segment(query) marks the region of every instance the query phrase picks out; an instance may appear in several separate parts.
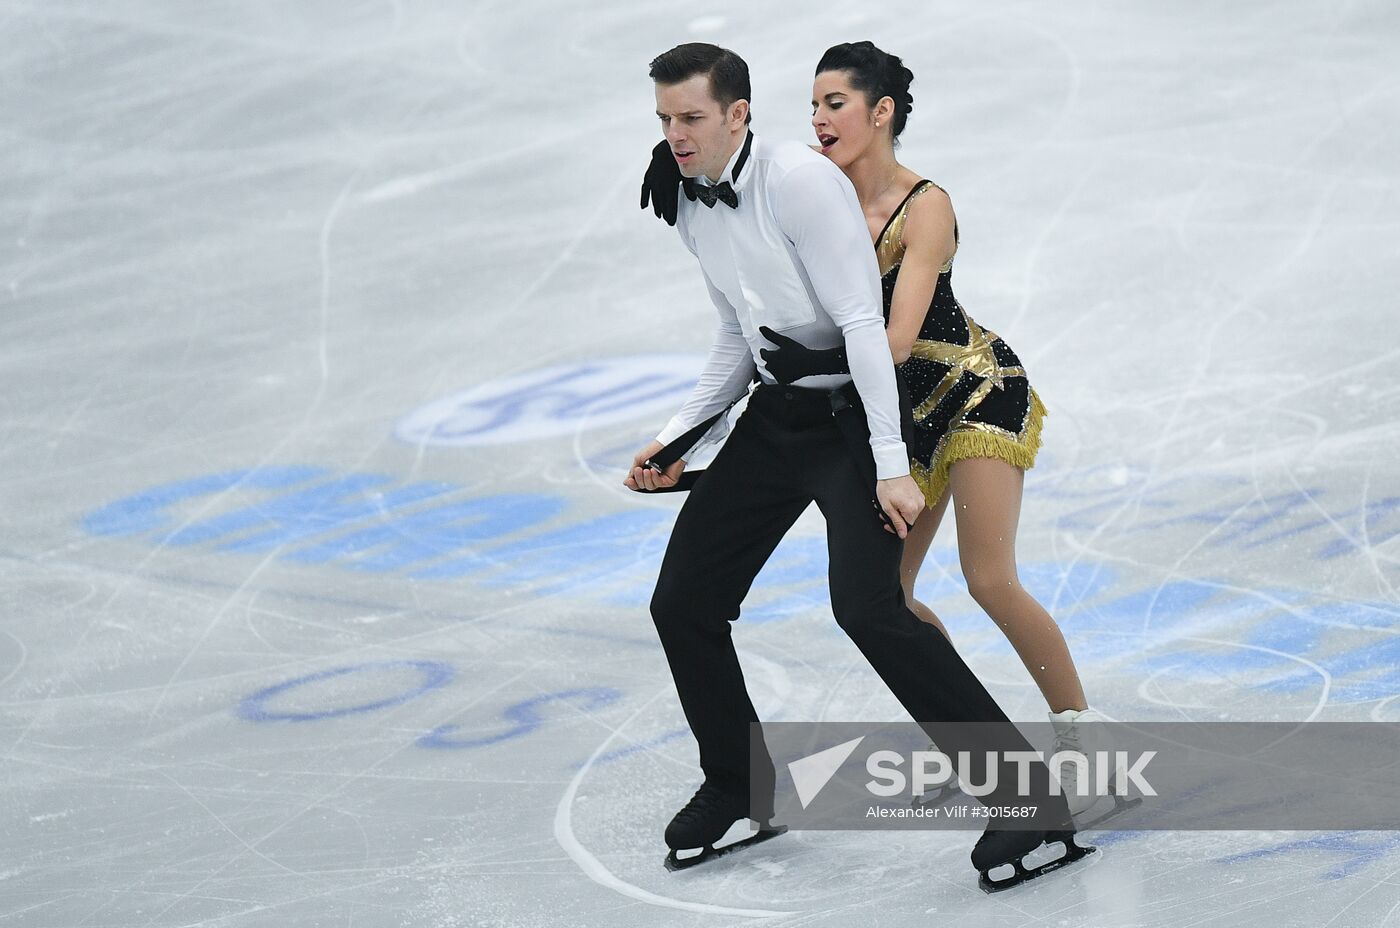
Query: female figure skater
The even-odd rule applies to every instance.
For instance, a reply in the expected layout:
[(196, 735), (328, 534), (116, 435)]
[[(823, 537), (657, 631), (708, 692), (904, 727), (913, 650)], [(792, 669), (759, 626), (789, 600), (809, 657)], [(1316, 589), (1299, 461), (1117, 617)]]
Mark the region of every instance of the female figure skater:
[[(971, 595), (1004, 632), (1045, 697), (1056, 734), (1056, 749), (1084, 750), (1084, 724), (1105, 718), (1089, 707), (1064, 637), (1052, 617), (1018, 582), (1014, 546), (1026, 469), (1034, 465), (1045, 410), (1016, 355), (996, 334), (979, 326), (955, 299), (950, 285), (959, 232), (950, 199), (943, 189), (898, 162), (894, 147), (912, 109), (911, 73), (899, 59), (866, 42), (836, 45), (826, 51), (815, 70), (812, 122), (820, 151), (842, 169), (854, 186), (867, 219), (878, 259), (889, 345), (907, 402), (904, 431), (913, 475), (926, 497), (928, 510), (911, 526), (905, 539), (901, 573), (905, 598), (915, 614), (948, 635), (936, 614), (913, 596), (916, 578), (950, 500), (954, 502), (960, 563)], [(816, 351), (769, 329), (762, 333), (780, 347), (762, 352), (770, 372), (784, 383), (812, 374), (847, 371), (843, 348)], [(1076, 817), (1095, 805), (1093, 796), (1077, 796), (1073, 765), (1065, 765), (1061, 783)]]

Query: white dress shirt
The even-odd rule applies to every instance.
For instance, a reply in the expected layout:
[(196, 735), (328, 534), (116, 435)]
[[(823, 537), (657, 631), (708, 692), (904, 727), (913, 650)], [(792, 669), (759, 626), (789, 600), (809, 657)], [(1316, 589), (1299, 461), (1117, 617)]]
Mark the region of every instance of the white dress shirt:
[(758, 332), (765, 325), (815, 349), (838, 347), (844, 340), (851, 374), (807, 376), (796, 385), (829, 391), (853, 380), (865, 406), (877, 478), (887, 479), (909, 474), (908, 456), (901, 437), (897, 387), (883, 319), (878, 265), (865, 219), (851, 181), (830, 160), (799, 142), (769, 142), (753, 135), (751, 149), (737, 179), (731, 174), (744, 146), (730, 158), (720, 181), (729, 181), (740, 199), (736, 210), (720, 202), (711, 208), (681, 196), (677, 227), (684, 244), (697, 256), (720, 322), (705, 368), (689, 399), (656, 438), (665, 445), (744, 394), (756, 369), (764, 383), (777, 382), (762, 363), (759, 349), (776, 347)]

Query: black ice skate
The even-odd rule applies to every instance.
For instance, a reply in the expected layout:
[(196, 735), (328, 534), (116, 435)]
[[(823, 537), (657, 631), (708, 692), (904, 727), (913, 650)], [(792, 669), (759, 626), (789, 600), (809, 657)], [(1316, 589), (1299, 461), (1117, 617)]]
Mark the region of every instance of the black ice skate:
[[(1094, 846), (1081, 846), (1076, 843), (1074, 830), (1029, 831), (999, 830), (988, 828), (978, 841), (972, 852), (972, 862), (979, 872), (979, 886), (987, 893), (1003, 891), (1076, 862), (1097, 850)], [(1064, 854), (1055, 859), (1029, 867), (1025, 863), (1026, 856), (1041, 847), (1056, 842), (1063, 844)], [(1008, 876), (993, 878), (992, 871), (1005, 866), (1011, 866), (1014, 872)]]
[[(786, 826), (772, 827), (766, 818), (759, 823), (755, 834), (719, 847), (714, 846), (737, 821), (750, 818), (748, 797), (729, 793), (706, 782), (676, 815), (665, 830), (665, 841), (671, 850), (665, 860), (665, 867), (672, 871), (686, 869), (770, 839), (786, 831)], [(679, 856), (682, 851), (694, 851), (687, 856)]]

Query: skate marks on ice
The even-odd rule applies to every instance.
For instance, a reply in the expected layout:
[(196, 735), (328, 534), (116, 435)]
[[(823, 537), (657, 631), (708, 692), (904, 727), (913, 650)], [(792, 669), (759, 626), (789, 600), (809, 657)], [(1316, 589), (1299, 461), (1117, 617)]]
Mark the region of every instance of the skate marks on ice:
[[(654, 712), (658, 703), (675, 696), (670, 685), (660, 689), (646, 700), (599, 744), (570, 780), (557, 806), (554, 821), (554, 838), (588, 878), (600, 885), (631, 899), (659, 907), (711, 914), (763, 919), (790, 916), (795, 912), (760, 908), (741, 908), (686, 900), (647, 890), (619, 878), (578, 839), (573, 824), (573, 812), (580, 788), (597, 763), (634, 722), (647, 712)], [(756, 678), (761, 688), (754, 688), (756, 695), (768, 697), (755, 703), (771, 710), (779, 709), (790, 695), (791, 685), (786, 670), (777, 663), (753, 654), (740, 653), (740, 658), (752, 678)], [(648, 849), (654, 847), (654, 854), (658, 859), (664, 852), (664, 843), (661, 839), (665, 813), (658, 814), (645, 803), (629, 803), (625, 806), (634, 814), (645, 817), (649, 811), (655, 819), (645, 824), (642, 834), (651, 834)], [(646, 795), (633, 790), (632, 795)]]
[[(142, 569), (154, 569), (198, 555), (243, 559), (258, 554), (287, 566), (325, 567), (402, 581), (467, 582), (490, 590), (580, 596), (608, 606), (644, 608), (671, 516), (664, 508), (629, 509), (600, 515), (577, 513), (565, 497), (551, 493), (478, 494), (447, 482), (398, 482), (383, 474), (338, 474), (325, 468), (291, 467), (218, 472), (157, 485), (93, 509), (81, 521), (86, 532), (108, 542), (155, 546), (163, 559)], [(1141, 678), (1139, 698), (1154, 704), (1156, 691), (1188, 678), (1193, 686), (1246, 687), (1271, 700), (1284, 699), (1311, 718), (1328, 702), (1353, 703), (1392, 698), (1400, 682), (1400, 611), (1389, 602), (1359, 600), (1272, 584), (1249, 584), (1203, 575), (1146, 581), (1105, 553), (1086, 561), (1086, 549), (1068, 560), (1023, 563), (1022, 581), (1059, 619), (1079, 662)], [(956, 573), (956, 554), (946, 547), (935, 547), (918, 594), (955, 624), (960, 648), (990, 682), (1025, 686), (1008, 643), (975, 612)], [(825, 609), (825, 540), (799, 533), (784, 541), (757, 583), (744, 615), (745, 624), (779, 621)], [(1258, 505), (1258, 513), (1241, 517), (1238, 529), (1224, 534), (1236, 547), (1269, 555), (1302, 540), (1317, 526), (1287, 524), (1294, 501)], [(1189, 530), (1189, 525), (1226, 519), (1217, 510), (1186, 510), (1195, 487), (1154, 490), (1153, 507), (1174, 508), (1144, 526), (1158, 532)], [(1366, 505), (1364, 517), (1375, 532), (1400, 528), (1400, 507), (1383, 500)], [(1093, 503), (1056, 519), (1066, 540), (1099, 515)], [(1318, 555), (1334, 559), (1342, 551), (1321, 538)], [(1246, 648), (1251, 654), (1221, 655), (1206, 652), (1223, 647)], [(1060, 479), (1061, 499), (1076, 496)]]
[[(782, 3), (767, 17), (724, 3), (690, 31), (637, 5), (472, 12), (446, 5), (172, 5), (133, 0), (118, 7), (21, 3), (9, 9), (3, 71), (17, 122), (4, 195), (16, 222), (6, 252), (4, 457), (8, 628), (0, 637), (3, 719), (16, 807), (5, 809), (0, 915), (16, 924), (442, 926), (610, 925), (727, 925), (749, 918), (643, 904), (584, 875), (549, 827), (572, 778), (571, 831), (597, 862), (645, 892), (739, 909), (793, 912), (787, 924), (1017, 926), (1396, 925), (1397, 846), (1374, 834), (1094, 835), (1099, 861), (993, 898), (975, 890), (964, 835), (795, 835), (686, 875), (660, 871), (660, 827), (696, 783), (692, 745), (660, 702), (600, 754), (590, 728), (559, 757), (560, 719), (575, 703), (532, 704), (549, 721), (526, 731), (507, 712), (540, 696), (591, 689), (621, 694), (598, 714), (615, 723), (664, 687), (632, 654), (650, 645), (644, 609), (669, 510), (618, 490), (611, 468), (635, 452), (643, 421), (474, 455), (389, 439), (394, 421), (491, 376), (644, 351), (703, 351), (692, 328), (713, 321), (688, 260), (620, 183), (650, 143), (644, 61), (674, 40), (742, 33), (763, 97), (760, 132), (802, 139), (811, 62), (832, 41), (870, 37), (904, 55), (920, 78), (904, 151), (944, 173), (970, 237), (960, 259), (968, 307), (1017, 345), (1052, 408), (1044, 458), (1028, 482), (1024, 547), (1044, 566), (1028, 571), (1106, 705), (1119, 718), (1396, 717), (1395, 539), (1393, 381), (1383, 354), (1394, 270), (1371, 243), (1394, 237), (1396, 95), (1387, 51), (1400, 24), (1385, 3), (1192, 5), (1168, 15), (1131, 5), (1071, 18), (1022, 2), (981, 10), (897, 3), (879, 15)], [(78, 514), (143, 488), (260, 463), (393, 475), (364, 493), (364, 522), (326, 506), (263, 551), (226, 548), (239, 534), (162, 544), (187, 523), (120, 538), (72, 530)], [(752, 641), (791, 650), (792, 718), (897, 718), (830, 629), (818, 542), (795, 544), (746, 620)], [(326, 670), (396, 660), (452, 664), (459, 676), (409, 703), (339, 717), (260, 723), (233, 711), (248, 694)], [(1039, 698), (959, 587), (955, 558), (927, 589), (1015, 718), (1040, 718)], [(512, 536), (467, 537), (433, 504), (497, 498), (474, 511), (520, 515), (527, 472), (571, 507)], [(314, 714), (313, 687), (359, 687), (336, 705), (365, 706), (393, 692), (367, 669), (268, 698), (284, 713)], [(602, 122), (556, 88), (581, 77), (621, 108)], [(537, 647), (558, 666), (472, 659), (500, 642)], [(393, 491), (439, 479), (462, 493), (395, 508)], [(663, 304), (687, 320), (661, 334), (649, 323)], [(483, 120), (500, 125), (505, 144), (482, 150)], [(519, 682), (562, 667), (564, 678), (530, 691)], [(188, 525), (224, 515), (193, 502)], [(563, 166), (559, 138), (586, 139)], [(1089, 595), (1082, 580), (1112, 572), (1112, 582)], [(547, 338), (518, 343), (522, 317)], [(451, 723), (431, 750), (416, 739)]]
[[(1213, 718), (1226, 711), (1256, 717), (1262, 708), (1282, 709), (1289, 718), (1314, 716), (1337, 684), (1319, 660), (1336, 668), (1355, 697), (1374, 699), (1388, 684), (1384, 666), (1369, 670), (1364, 658), (1394, 621), (1394, 611), (1379, 604), (1359, 609), (1301, 591), (1188, 579), (1135, 587), (1126, 571), (1110, 566), (1031, 564), (1023, 579), (1040, 596), (1057, 598), (1073, 645), (1099, 673), (1099, 680), (1115, 706), (1135, 706), (1134, 717), (1154, 706), (1171, 716)], [(434, 540), (425, 530), (446, 523), (447, 512), (475, 515), (478, 536), (487, 534), (500, 515), (521, 509), (506, 497), (464, 501), (449, 493), (407, 510), (368, 506), (382, 524), (338, 529), (334, 509), (311, 510), (288, 495), (303, 491), (296, 485), (267, 501), (254, 500), (262, 532), (287, 537), (279, 549), (292, 569), (379, 577), (381, 594), (419, 568), (412, 559), (416, 544)], [(494, 586), (531, 590), (540, 598), (569, 593), (628, 606), (629, 588), (597, 581), (655, 569), (638, 558), (637, 526), (661, 527), (659, 519), (605, 530), (605, 517), (553, 524), (546, 532), (526, 525), (525, 539), (477, 549), (490, 556), (468, 562), (448, 548), (439, 564), (457, 564), (444, 575)], [(836, 677), (821, 674), (832, 656), (824, 637), (840, 638), (824, 621), (808, 627), (813, 610), (824, 608), (822, 540), (798, 538), (776, 566), (770, 596), (791, 597), (795, 610), (769, 612), (768, 623), (790, 621), (804, 641), (799, 691), (824, 678), (817, 705), (804, 702), (799, 715), (858, 718), (868, 715), (880, 689), (857, 664), (838, 663)], [(694, 761), (688, 758), (666, 770), (674, 794), (654, 797), (652, 818), (642, 813), (634, 842), (649, 853), (619, 862), (606, 840), (588, 842), (604, 869), (636, 877), (635, 887), (656, 895), (675, 896), (674, 884), (653, 883), (659, 832), (671, 804), (693, 787)], [(780, 868), (810, 896), (790, 895), (774, 885), (750, 900), (753, 909), (812, 911), (821, 891), (796, 873), (826, 855), (791, 834), (753, 865), (737, 860), (716, 865), (751, 878)], [(975, 667), (1003, 687), (1014, 678), (1004, 638), (985, 629), (985, 619), (944, 609)], [(683, 732), (676, 738), (675, 718), (650, 728), (640, 743), (615, 742), (597, 761), (632, 751), (651, 763), (658, 755), (642, 746), (657, 739), (686, 755), (694, 749)], [(647, 646), (646, 633), (613, 631), (590, 623), (590, 628), (538, 627), (543, 633), (572, 636), (599, 655), (624, 638)], [(221, 546), (259, 536), (210, 532), (207, 539), (185, 546), (206, 556), (237, 558), (239, 551)], [(963, 596), (956, 577), (935, 581), (933, 601), (940, 607)], [(972, 879), (965, 846), (947, 862), (951, 875)], [(562, 573), (541, 562), (540, 550), (556, 551), (566, 566)], [(396, 488), (381, 481), (363, 489), (393, 499)], [(626, 778), (613, 782), (616, 795), (634, 795), (636, 785)], [(1279, 856), (1290, 858), (1310, 852), (1290, 839)], [(234, 509), (208, 513), (205, 522), (218, 528)], [(848, 868), (851, 861), (833, 856), (820, 867)], [(891, 849), (875, 841), (867, 852), (882, 859)], [(1318, 665), (1300, 676), (1288, 669), (1302, 661)], [(1026, 698), (1014, 714), (1029, 715), (1037, 698)], [(1128, 621), (1139, 625), (1150, 619), (1147, 631), (1120, 632)], [(495, 712), (477, 721), (489, 739)], [(767, 625), (746, 614), (751, 634)], [(460, 543), (451, 534), (441, 534), (443, 545)], [(138, 506), (125, 510), (133, 520), (145, 510)], [(941, 553), (938, 566), (949, 569), (954, 563)], [(1275, 620), (1282, 616), (1300, 620), (1289, 625)], [(114, 515), (98, 525), (117, 526)], [(299, 551), (318, 552), (307, 560)]]
[[(394, 504), (418, 490), (380, 476), (337, 475), (323, 470), (314, 484), (288, 483), (228, 499), (223, 507), (173, 521), (185, 545), (170, 542), (170, 524), (142, 522), (160, 513), (153, 500), (187, 491), (155, 489), (99, 511), (86, 523), (96, 536), (129, 544), (155, 538), (167, 557), (187, 550), (202, 566), (240, 557), (269, 542), (290, 570), (379, 578), (380, 596), (411, 580), (470, 581), (483, 590), (520, 589), (540, 598), (564, 595), (641, 610), (664, 538), (665, 513), (570, 516), (568, 501), (548, 493), (525, 508), (510, 493), (464, 499), (448, 484), (413, 507)], [(1394, 662), (1378, 659), (1392, 637), (1397, 614), (1392, 604), (1349, 602), (1297, 589), (1196, 578), (1134, 583), (1133, 571), (1108, 563), (1028, 563), (1022, 580), (1061, 615), (1080, 662), (1093, 667), (1115, 706), (1134, 706), (1134, 718), (1154, 707), (1173, 717), (1259, 717), (1260, 710), (1281, 711), (1288, 718), (1314, 717), (1341, 692), (1372, 715), (1393, 706)], [(757, 610), (745, 612), (747, 627), (794, 620), (809, 648), (802, 653), (814, 671), (831, 658), (822, 636), (840, 637), (826, 622), (809, 628), (806, 620), (825, 608), (823, 540), (795, 537), (775, 563)], [(979, 615), (957, 610), (963, 593), (952, 553), (935, 549), (930, 600), (946, 616), (973, 665), (997, 686), (1021, 686), (1008, 645)], [(1285, 499), (1240, 519), (1235, 544), (1270, 554), (1315, 532), (1288, 514), (1298, 507)], [(867, 714), (879, 687), (859, 667), (845, 666), (820, 703), (802, 712), (856, 719)], [(1214, 518), (1216, 496), (1203, 506), (1199, 488), (1188, 482), (1152, 496), (1155, 510), (1179, 528)], [(647, 643), (646, 633), (539, 626), (547, 634)], [(524, 511), (556, 520), (515, 526), (525, 538), (493, 536)], [(1391, 510), (1372, 501), (1364, 511), (1374, 531), (1390, 530)], [(1026, 698), (1007, 704), (1018, 715), (1030, 715), (1038, 698), (1025, 689)], [(1068, 527), (1091, 522), (1099, 513), (1070, 511)], [(639, 747), (618, 742), (602, 758)], [(638, 840), (650, 847), (655, 831), (642, 831)], [(678, 729), (668, 726), (654, 738), (671, 738)], [(378, 611), (392, 613), (403, 606), (386, 602)], [(475, 557), (461, 548), (476, 539)]]

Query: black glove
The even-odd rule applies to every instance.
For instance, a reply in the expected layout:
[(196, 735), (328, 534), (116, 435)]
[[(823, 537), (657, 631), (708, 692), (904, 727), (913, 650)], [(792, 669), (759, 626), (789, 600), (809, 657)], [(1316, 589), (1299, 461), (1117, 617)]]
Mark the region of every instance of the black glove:
[(646, 209), (649, 198), (656, 217), (663, 219), (671, 226), (676, 225), (681, 184), (683, 176), (667, 141), (663, 140), (654, 147), (650, 164), (645, 173), (641, 188), (640, 208)]
[(780, 383), (789, 384), (803, 377), (811, 375), (849, 373), (849, 365), (844, 345), (829, 349), (811, 349), (791, 338), (776, 332), (765, 326), (760, 326), (759, 332), (767, 339), (780, 347), (776, 349), (760, 348), (760, 354), (768, 370)]

